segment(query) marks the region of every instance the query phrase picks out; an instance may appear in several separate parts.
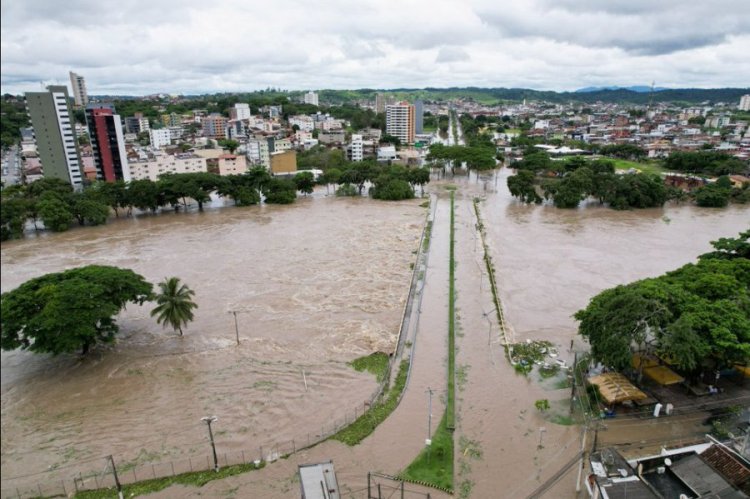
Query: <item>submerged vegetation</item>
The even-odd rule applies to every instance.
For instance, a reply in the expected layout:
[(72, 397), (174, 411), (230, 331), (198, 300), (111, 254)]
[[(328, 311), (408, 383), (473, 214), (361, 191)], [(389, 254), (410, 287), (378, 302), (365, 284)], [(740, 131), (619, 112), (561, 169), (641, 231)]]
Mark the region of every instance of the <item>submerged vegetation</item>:
[(350, 446), (357, 445), (374, 431), (396, 408), (400, 399), (405, 386), (409, 368), (409, 359), (402, 361), (392, 387), (386, 388), (380, 398), (373, 404), (371, 408), (358, 418), (350, 425), (333, 435), (331, 439), (340, 441), (345, 444)]
[(374, 375), (379, 383), (383, 381), (388, 371), (389, 358), (387, 354), (383, 352), (375, 352), (367, 356), (358, 358), (352, 361), (350, 364), (356, 371), (360, 372), (367, 371)]

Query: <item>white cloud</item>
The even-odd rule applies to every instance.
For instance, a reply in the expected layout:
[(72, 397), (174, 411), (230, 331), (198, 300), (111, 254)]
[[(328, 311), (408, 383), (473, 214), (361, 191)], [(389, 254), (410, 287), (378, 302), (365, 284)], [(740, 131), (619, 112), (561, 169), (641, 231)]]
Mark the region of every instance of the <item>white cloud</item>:
[(193, 93), (252, 90), (271, 86), (289, 89), (478, 86), (505, 86), (565, 90), (591, 85), (649, 84), (653, 79), (661, 86), (689, 87), (747, 86), (750, 69), (746, 52), (750, 44), (750, 17), (744, 0), (720, 0), (708, 3), (638, 0), (532, 0), (508, 3), (491, 0), (435, 0), (403, 1), (365, 0), (355, 3), (336, 0), (311, 4), (302, 0), (288, 0), (279, 5), (257, 0), (210, 2), (194, 0), (126, 0), (116, 4), (91, 0), (70, 0), (63, 9), (50, 0), (1, 3), (0, 67), (2, 92), (18, 93), (38, 88), (40, 81), (66, 83), (69, 69), (85, 75), (91, 93)]

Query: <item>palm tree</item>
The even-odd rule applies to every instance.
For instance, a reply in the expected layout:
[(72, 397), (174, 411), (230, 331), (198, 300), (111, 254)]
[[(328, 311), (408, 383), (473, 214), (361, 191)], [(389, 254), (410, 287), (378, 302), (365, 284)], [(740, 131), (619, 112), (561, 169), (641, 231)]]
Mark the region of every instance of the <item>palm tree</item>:
[(180, 336), (183, 336), (182, 326), (187, 326), (188, 322), (193, 320), (193, 309), (199, 307), (190, 299), (194, 295), (194, 291), (190, 290), (187, 285), (180, 283), (180, 279), (176, 277), (172, 277), (165, 280), (159, 284), (160, 291), (156, 296), (157, 305), (150, 313), (151, 316), (157, 316), (157, 323), (161, 324), (165, 327), (170, 324), (174, 330), (179, 331)]

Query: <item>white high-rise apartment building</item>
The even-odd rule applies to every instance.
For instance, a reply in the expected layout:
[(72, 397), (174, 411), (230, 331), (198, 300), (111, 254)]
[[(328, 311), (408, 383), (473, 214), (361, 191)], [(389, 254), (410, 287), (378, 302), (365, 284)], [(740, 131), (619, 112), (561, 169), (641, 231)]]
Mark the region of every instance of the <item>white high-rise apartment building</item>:
[(150, 129), (149, 134), (151, 147), (157, 149), (171, 144), (171, 133), (170, 129), (166, 128), (160, 129)]
[(69, 74), (72, 88), (74, 96), (75, 105), (83, 107), (87, 105), (89, 101), (87, 91), (86, 85), (84, 77), (77, 74), (71, 71)]
[(362, 135), (356, 134), (351, 135), (351, 143), (350, 147), (351, 161), (355, 162), (359, 162), (363, 160), (363, 139)]
[(308, 91), (304, 96), (303, 100), (305, 104), (311, 104), (317, 106), (319, 105), (318, 93), (312, 91)]
[(750, 94), (746, 94), (741, 97), (739, 106), (739, 110), (744, 111), (750, 111)]
[(251, 112), (250, 107), (248, 103), (235, 103), (232, 115), (232, 119), (243, 120), (249, 120), (251, 117)]
[(413, 144), (415, 140), (415, 107), (407, 102), (401, 102), (393, 105), (387, 105), (385, 109), (386, 113), (386, 133), (395, 137), (399, 138), (402, 144)]

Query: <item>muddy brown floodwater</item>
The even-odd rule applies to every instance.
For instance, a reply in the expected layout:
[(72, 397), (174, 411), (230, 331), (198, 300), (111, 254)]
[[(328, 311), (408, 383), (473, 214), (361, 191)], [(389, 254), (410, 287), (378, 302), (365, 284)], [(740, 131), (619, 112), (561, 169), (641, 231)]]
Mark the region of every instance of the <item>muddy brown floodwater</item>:
[[(214, 426), (218, 445), (227, 450), (251, 450), (316, 433), (342, 410), (351, 411), (369, 397), (377, 386), (371, 374), (355, 372), (346, 362), (378, 350), (393, 350), (411, 276), (411, 266), (426, 213), (419, 200), (386, 204), (366, 199), (307, 198), (293, 205), (234, 208), (114, 220), (106, 226), (72, 230), (2, 244), (2, 292), (11, 290), (30, 278), (80, 265), (99, 264), (130, 268), (155, 283), (168, 276), (178, 276), (194, 290), (199, 307), (183, 338), (156, 324), (149, 314), (152, 304), (130, 306), (117, 318), (121, 331), (116, 345), (98, 348), (81, 361), (74, 354), (55, 357), (18, 351), (2, 353), (2, 488), (20, 486), (25, 480), (12, 478), (59, 467), (62, 478), (104, 467), (102, 457), (113, 453), (122, 464), (204, 455), (208, 449), (202, 416), (216, 414), (220, 419)], [(240, 345), (236, 347), (234, 320), (230, 311), (237, 311)], [(25, 482), (50, 480), (51, 474), (29, 476)]]
[[(103, 263), (132, 268), (152, 281), (177, 274), (196, 290), (201, 309), (183, 340), (160, 328), (148, 316), (148, 308), (131, 307), (121, 316), (121, 342), (80, 362), (73, 357), (52, 358), (21, 353), (2, 354), (2, 469), (4, 478), (83, 461), (83, 470), (102, 465), (101, 456), (112, 453), (124, 461), (166, 459), (205, 452), (206, 441), (199, 417), (217, 413), (222, 448), (239, 449), (297, 437), (326, 423), (342, 409), (356, 406), (376, 388), (371, 376), (354, 372), (345, 362), (374, 350), (392, 351), (409, 283), (410, 266), (425, 214), (418, 201), (390, 204), (366, 200), (308, 199), (289, 207), (238, 208), (119, 221), (107, 226), (5, 244), (2, 249), (2, 290), (7, 290), (36, 275), (86, 263)], [(360, 485), (371, 468), (395, 475), (417, 452), (426, 416), (424, 386), (444, 376), (445, 358), (420, 359), (419, 352), (438, 352), (440, 343), (425, 344), (425, 334), (445, 334), (447, 225), (450, 204), (443, 184), (456, 183), (456, 224), (459, 388), (456, 469), (456, 488), (474, 497), (524, 497), (560, 469), (579, 450), (579, 429), (533, 409), (534, 400), (549, 397), (554, 414), (565, 416), (568, 390), (516, 375), (503, 356), (471, 201), (478, 196), (504, 310), (515, 340), (540, 339), (552, 341), (566, 361), (571, 339), (583, 350), (572, 315), (603, 289), (677, 268), (711, 249), (709, 240), (735, 236), (750, 225), (750, 208), (733, 206), (719, 210), (670, 205), (659, 209), (620, 212), (593, 205), (571, 210), (522, 205), (511, 197), (505, 184), (510, 171), (501, 169), (496, 178), (457, 177), (430, 185), (439, 195), (433, 236), (442, 238), (430, 251), (423, 321), (416, 338), (415, 379), (397, 413), (355, 449), (330, 441), (257, 472), (214, 482), (199, 490), (172, 487), (160, 497), (223, 495), (228, 489), (242, 497), (293, 497), (299, 493), (293, 481), (297, 463), (334, 458), (342, 487)], [(575, 468), (546, 497), (573, 497)], [(239, 310), (241, 346), (235, 347), (231, 310)], [(306, 393), (300, 371), (304, 370), (313, 389)]]

